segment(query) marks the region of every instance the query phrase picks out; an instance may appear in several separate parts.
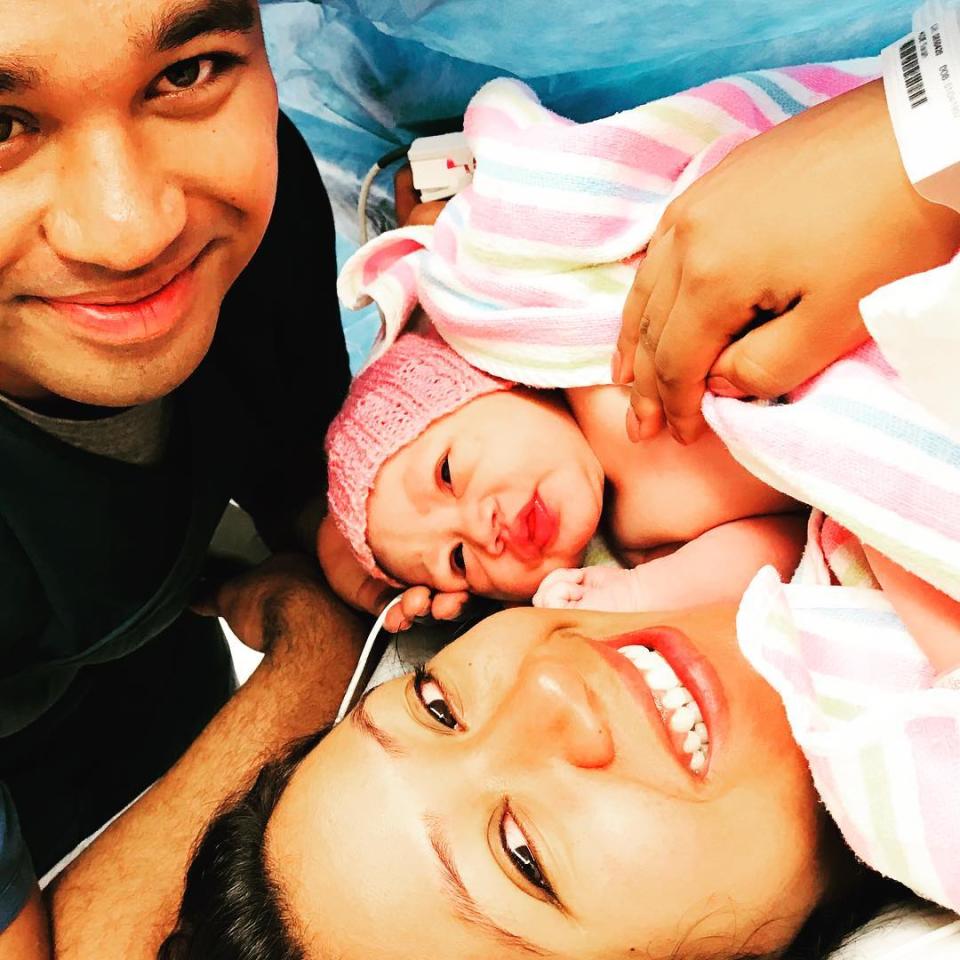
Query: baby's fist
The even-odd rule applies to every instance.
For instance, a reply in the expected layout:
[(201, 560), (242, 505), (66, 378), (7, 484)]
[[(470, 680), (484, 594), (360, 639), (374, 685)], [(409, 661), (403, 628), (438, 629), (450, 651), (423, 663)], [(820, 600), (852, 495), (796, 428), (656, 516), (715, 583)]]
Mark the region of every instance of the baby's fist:
[(401, 595), (400, 601), (389, 610), (385, 618), (384, 625), (389, 632), (395, 633), (409, 629), (416, 618), (430, 616), (439, 620), (447, 620), (457, 618), (469, 598), (469, 594), (465, 592), (441, 593), (432, 594), (427, 586), (415, 586), (407, 589)]
[(593, 566), (579, 569), (557, 569), (545, 577), (532, 600), (533, 605), (548, 608), (570, 608), (600, 611), (624, 612), (644, 609), (645, 605), (640, 595), (637, 570), (602, 566)]

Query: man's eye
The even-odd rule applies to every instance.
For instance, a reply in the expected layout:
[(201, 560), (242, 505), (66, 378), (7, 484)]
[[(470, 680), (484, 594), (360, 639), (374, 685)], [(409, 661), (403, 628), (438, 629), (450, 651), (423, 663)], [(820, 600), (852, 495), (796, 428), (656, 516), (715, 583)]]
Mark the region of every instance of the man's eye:
[(26, 125), (11, 114), (0, 114), (0, 145), (10, 142), (27, 131)]
[(464, 549), (462, 543), (454, 547), (450, 555), (450, 566), (453, 571), (460, 576), (466, 576)]
[(531, 847), (529, 842), (507, 806), (500, 823), (500, 835), (503, 848), (508, 857), (525, 880), (545, 893), (552, 899), (556, 899), (554, 892)]
[(176, 62), (161, 73), (152, 86), (148, 96), (160, 96), (174, 94), (195, 88), (206, 86), (227, 70), (244, 62), (243, 58), (234, 54), (220, 53), (194, 57)]
[(414, 689), (417, 696), (427, 711), (437, 722), (448, 729), (453, 730), (459, 729), (461, 725), (445, 699), (443, 690), (425, 668), (418, 666), (414, 679)]

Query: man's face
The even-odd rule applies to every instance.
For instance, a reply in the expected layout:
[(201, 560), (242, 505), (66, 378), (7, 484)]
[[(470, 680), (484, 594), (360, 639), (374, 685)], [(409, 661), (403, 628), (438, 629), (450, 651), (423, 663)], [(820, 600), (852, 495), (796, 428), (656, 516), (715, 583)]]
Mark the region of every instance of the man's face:
[(128, 406), (164, 395), (185, 380), (204, 357), (214, 333), (222, 299), (257, 248), (269, 220), (276, 191), (276, 90), (267, 60), (255, 0), (0, 0), (0, 392), (26, 398), (54, 395), (95, 405)]

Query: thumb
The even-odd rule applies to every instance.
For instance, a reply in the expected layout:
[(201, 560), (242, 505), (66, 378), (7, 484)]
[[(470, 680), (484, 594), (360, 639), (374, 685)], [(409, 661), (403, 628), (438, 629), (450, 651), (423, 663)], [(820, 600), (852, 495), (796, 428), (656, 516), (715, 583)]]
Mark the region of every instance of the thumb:
[(395, 590), (388, 584), (371, 576), (365, 576), (363, 580), (354, 586), (353, 603), (362, 610), (375, 615), (379, 614), (394, 594)]
[(745, 396), (772, 399), (789, 392), (865, 341), (869, 337), (855, 306), (839, 308), (805, 299), (793, 309), (756, 328), (724, 349), (709, 372), (708, 385), (715, 394), (726, 396)]

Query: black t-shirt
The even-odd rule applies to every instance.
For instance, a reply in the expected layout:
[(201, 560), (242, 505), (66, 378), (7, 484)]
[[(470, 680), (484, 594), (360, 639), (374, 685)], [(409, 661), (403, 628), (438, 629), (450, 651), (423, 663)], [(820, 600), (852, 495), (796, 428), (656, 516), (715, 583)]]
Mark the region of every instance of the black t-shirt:
[[(197, 371), (174, 394), (173, 424), (165, 458), (152, 467), (131, 465), (69, 446), (0, 405), (0, 663), (0, 738), (29, 725), (66, 692), (80, 667), (123, 657), (168, 628), (188, 604), (215, 528), (230, 498), (254, 513), (307, 498), (323, 486), (322, 439), (349, 385), (349, 369), (335, 292), (336, 272), (332, 213), (311, 154), (291, 122), (282, 116), (278, 134), (280, 166), (277, 202), (265, 237), (256, 255), (225, 298), (213, 344)], [(0, 836), (0, 865), (14, 840)]]

